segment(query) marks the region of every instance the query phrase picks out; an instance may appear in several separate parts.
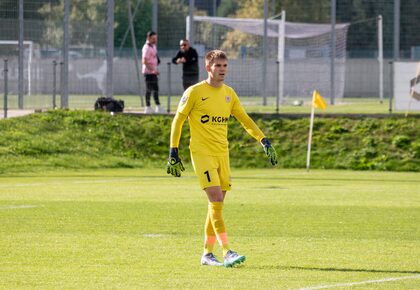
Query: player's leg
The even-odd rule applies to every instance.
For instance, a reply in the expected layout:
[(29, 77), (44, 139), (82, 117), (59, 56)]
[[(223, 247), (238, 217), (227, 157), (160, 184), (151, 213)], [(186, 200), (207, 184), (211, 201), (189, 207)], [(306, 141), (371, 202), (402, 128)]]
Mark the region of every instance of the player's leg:
[(228, 165), (229, 161), (228, 155), (221, 157), (213, 157), (213, 167), (207, 171), (206, 177), (208, 182), (214, 179), (218, 181), (218, 185), (203, 187), (208, 197), (209, 203), (208, 211), (212, 225), (218, 241), (222, 248), (224, 256), (229, 252), (229, 246), (227, 232), (222, 213), (223, 212), (224, 200), (227, 190), (229, 190), (231, 186), (230, 181), (230, 169)]
[[(229, 161), (229, 154), (218, 158), (219, 167), (218, 168), (218, 172), (220, 180), (223, 197), (224, 200), (226, 193), (226, 191), (231, 189), (231, 175)], [(223, 252), (224, 258), (224, 267), (231, 267), (235, 265), (239, 264), (245, 261), (246, 257), (238, 254), (234, 251), (226, 247)]]
[[(200, 183), (202, 189), (218, 186), (220, 183), (217, 174), (216, 164), (212, 157), (207, 156), (203, 155), (191, 154), (192, 164)], [(204, 251), (203, 255), (201, 259), (201, 264), (206, 265), (210, 265), (219, 266), (224, 265), (219, 262), (213, 253), (214, 246), (217, 240), (215, 231), (212, 224), (210, 207), (211, 205), (209, 200), (207, 216), (205, 224), (204, 235)], [(209, 177), (214, 175), (214, 178)]]
[(213, 230), (218, 241), (223, 250), (224, 255), (229, 251), (229, 247), (227, 233), (226, 228), (223, 217), (224, 197), (223, 191), (220, 186), (212, 186), (204, 189), (207, 195), (208, 199), (208, 213)]
[(223, 250), (224, 262), (224, 267), (232, 267), (245, 261), (246, 257), (235, 252), (236, 251), (231, 250), (229, 246), (227, 232), (222, 213), (223, 211), (225, 193), (220, 186), (209, 187), (204, 189), (207, 194), (209, 202), (209, 209), (208, 209), (211, 222), (214, 231), (216, 235), (217, 239)]

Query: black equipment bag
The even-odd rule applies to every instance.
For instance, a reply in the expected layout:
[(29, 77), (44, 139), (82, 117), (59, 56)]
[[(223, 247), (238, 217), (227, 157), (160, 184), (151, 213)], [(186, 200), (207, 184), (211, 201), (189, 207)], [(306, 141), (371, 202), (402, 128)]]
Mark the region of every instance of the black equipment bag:
[(94, 109), (97, 110), (102, 110), (110, 112), (123, 112), (124, 106), (124, 101), (122, 100), (116, 100), (112, 98), (106, 97), (101, 97), (96, 100), (96, 101), (94, 105)]

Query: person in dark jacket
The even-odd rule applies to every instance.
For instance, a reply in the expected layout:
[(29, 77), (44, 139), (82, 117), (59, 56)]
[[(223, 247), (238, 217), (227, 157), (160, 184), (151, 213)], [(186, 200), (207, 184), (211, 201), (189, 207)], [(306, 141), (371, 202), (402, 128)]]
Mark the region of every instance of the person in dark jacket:
[(177, 54), (171, 61), (175, 64), (181, 64), (182, 62), (183, 68), (183, 74), (182, 78), (184, 90), (185, 90), (192, 85), (198, 83), (199, 77), (198, 56), (197, 52), (194, 48), (190, 46), (188, 39), (181, 39), (180, 42), (180, 49)]

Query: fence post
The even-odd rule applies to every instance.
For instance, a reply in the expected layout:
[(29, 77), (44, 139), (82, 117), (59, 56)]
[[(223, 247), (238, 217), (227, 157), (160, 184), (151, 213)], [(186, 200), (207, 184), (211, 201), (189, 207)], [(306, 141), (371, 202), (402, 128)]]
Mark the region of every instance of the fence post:
[(168, 91), (167, 108), (167, 112), (169, 115), (170, 111), (170, 107), (171, 91), (171, 62), (167, 62), (168, 68)]
[(391, 61), (389, 62), (390, 66), (390, 77), (391, 91), (389, 101), (389, 112), (391, 115), (393, 108), (393, 103), (394, 85), (394, 61)]
[[(24, 63), (24, 45), (23, 47), (24, 40), (24, 2), (23, 0), (19, 0), (18, 2), (19, 12), (18, 37), (19, 54), (18, 59), (18, 108), (23, 110), (24, 106), (24, 67), (23, 69)], [(30, 82), (29, 78), (31, 77), (29, 75), (28, 81)]]
[(57, 61), (55, 60), (53, 60), (53, 90), (52, 101), (52, 105), (53, 109), (57, 108), (56, 103), (56, 73)]
[(63, 77), (64, 73), (64, 68), (63, 70), (64, 62), (62, 61), (58, 64), (60, 64), (60, 93), (61, 97), (60, 102), (60, 108), (64, 108), (63, 105), (63, 94), (64, 88), (63, 90), (64, 84), (63, 85), (64, 80), (63, 82), (64, 76)]
[(7, 118), (8, 104), (8, 59), (4, 59), (4, 116), (5, 120)]
[[(277, 88), (276, 101), (276, 114), (279, 114), (279, 110), (280, 96), (280, 89), (278, 84)], [(278, 60), (276, 61), (277, 77), (277, 81), (279, 81), (280, 77), (280, 61)]]

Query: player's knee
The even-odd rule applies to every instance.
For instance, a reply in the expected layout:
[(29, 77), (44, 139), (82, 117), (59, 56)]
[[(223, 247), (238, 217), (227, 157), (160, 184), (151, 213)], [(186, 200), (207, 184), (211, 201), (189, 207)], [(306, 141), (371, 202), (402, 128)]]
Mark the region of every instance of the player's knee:
[(223, 202), (224, 200), (224, 196), (220, 186), (211, 186), (213, 187), (208, 187), (204, 189), (207, 195), (210, 202)]

